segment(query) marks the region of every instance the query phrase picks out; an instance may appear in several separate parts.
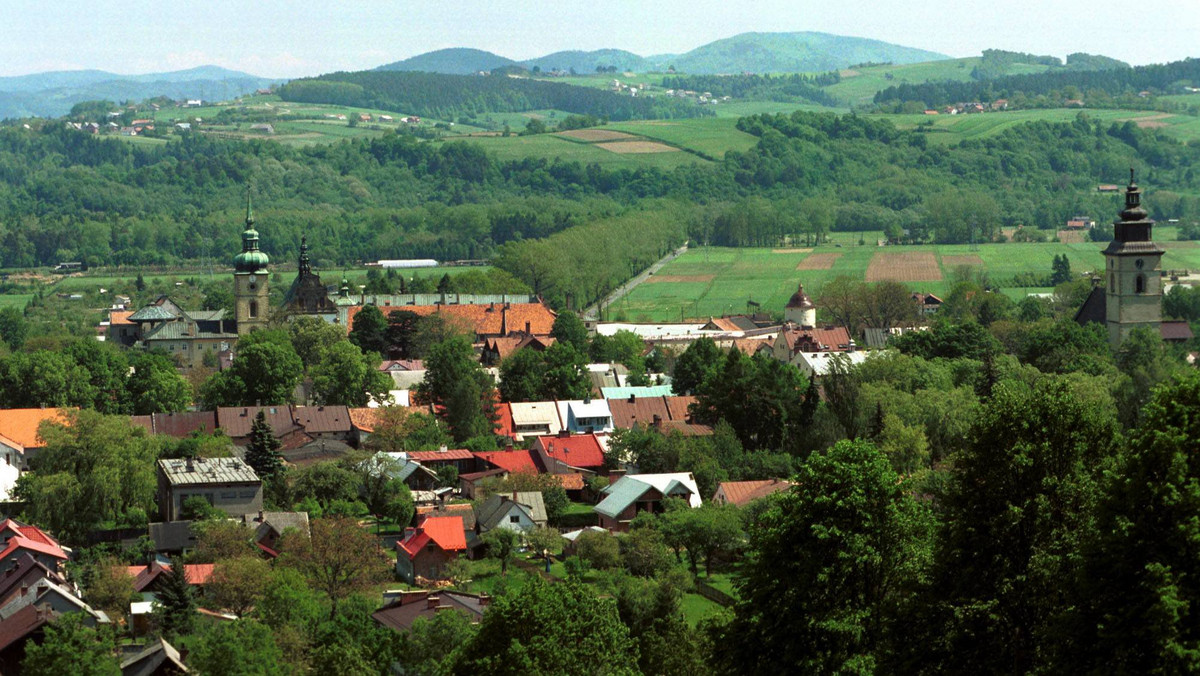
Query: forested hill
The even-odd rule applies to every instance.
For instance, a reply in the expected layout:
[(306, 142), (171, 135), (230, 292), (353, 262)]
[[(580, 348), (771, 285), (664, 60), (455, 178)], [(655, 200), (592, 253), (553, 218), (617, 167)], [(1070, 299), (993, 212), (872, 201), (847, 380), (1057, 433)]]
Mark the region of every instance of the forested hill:
[(665, 98), (637, 98), (597, 89), (500, 75), (480, 76), (447, 75), (431, 73), (369, 71), (365, 72), (340, 72), (309, 79), (295, 80), (280, 88), (279, 95), (286, 101), (333, 104), (376, 108), (440, 119), (454, 119), (488, 113), (520, 112), (543, 109), (554, 109), (615, 120), (680, 118), (712, 115), (711, 111), (688, 101)]
[(226, 100), (270, 86), (273, 80), (209, 65), (181, 71), (136, 75), (122, 75), (101, 71), (64, 71), (0, 78), (0, 119), (37, 116), (56, 117), (67, 114), (76, 102), (101, 100), (118, 101), (147, 99), (162, 96), (180, 99)]
[(441, 49), (382, 66), (376, 70), (420, 71), (447, 74), (468, 74), (516, 64), (530, 69), (576, 71), (581, 74), (595, 72), (598, 67), (637, 72), (664, 71), (673, 66), (677, 71), (695, 74), (809, 72), (834, 70), (868, 62), (906, 64), (948, 59), (947, 55), (870, 39), (813, 32), (749, 32), (705, 44), (683, 54), (663, 54), (645, 57), (620, 49), (604, 49), (592, 51), (565, 51), (519, 62), (490, 52), (467, 48)]
[(790, 33), (745, 33), (711, 43), (669, 59), (677, 71), (696, 74), (739, 73), (819, 72), (838, 69), (865, 62), (906, 64), (947, 59), (946, 55), (869, 39), (812, 32)]
[(461, 75), (467, 75), (482, 72), (489, 72), (493, 69), (516, 63), (512, 60), (488, 51), (469, 48), (448, 48), (425, 53), (400, 61), (383, 65), (375, 69), (381, 71), (413, 71)]
[(1045, 105), (1058, 105), (1069, 98), (1081, 100), (1088, 106), (1101, 107), (1120, 97), (1137, 97), (1142, 92), (1157, 94), (1183, 93), (1184, 84), (1200, 84), (1200, 59), (1190, 58), (1179, 62), (1132, 67), (1126, 67), (1119, 62), (1100, 64), (1110, 66), (1103, 70), (1059, 70), (1036, 74), (1015, 75), (969, 82), (933, 82), (921, 84), (905, 84), (889, 87), (877, 93), (874, 100), (882, 105), (900, 102), (922, 102), (929, 107), (959, 102), (990, 101), (1000, 98), (1022, 101), (1045, 97)]

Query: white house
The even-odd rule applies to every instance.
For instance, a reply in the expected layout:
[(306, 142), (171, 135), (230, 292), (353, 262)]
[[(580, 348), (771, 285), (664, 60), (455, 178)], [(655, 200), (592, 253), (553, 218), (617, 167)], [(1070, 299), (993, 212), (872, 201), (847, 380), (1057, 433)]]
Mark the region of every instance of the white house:
[(840, 360), (850, 366), (856, 366), (866, 361), (873, 353), (858, 351), (852, 352), (798, 352), (794, 363), (806, 376), (819, 378), (828, 374), (835, 361)]
[(592, 432), (597, 433), (614, 431), (612, 416), (607, 399), (595, 399), (555, 401), (562, 424), (572, 433), (585, 433)]
[(504, 528), (520, 532), (528, 532), (538, 527), (546, 527), (547, 517), (541, 492), (515, 492), (511, 494), (492, 494), (476, 509), (476, 520), (480, 533), (485, 533), (495, 528)]

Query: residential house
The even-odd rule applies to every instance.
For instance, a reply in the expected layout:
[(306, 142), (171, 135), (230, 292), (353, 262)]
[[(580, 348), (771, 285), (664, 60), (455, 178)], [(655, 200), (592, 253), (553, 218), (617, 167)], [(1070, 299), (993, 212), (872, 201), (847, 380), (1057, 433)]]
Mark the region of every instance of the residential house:
[(133, 424), (143, 428), (153, 435), (164, 435), (179, 439), (189, 438), (196, 433), (212, 434), (218, 427), (217, 415), (215, 411), (183, 411), (185, 412), (159, 413), (131, 417)]
[(794, 363), (807, 377), (819, 379), (827, 375), (835, 364), (840, 363), (850, 367), (856, 366), (866, 361), (873, 353), (856, 351), (852, 352), (828, 353), (801, 353), (797, 355), (797, 359)]
[(661, 513), (665, 508), (662, 502), (668, 497), (684, 499), (693, 509), (702, 503), (694, 476), (690, 473), (665, 473), (661, 474), (640, 474), (623, 476), (604, 489), (604, 499), (592, 508), (598, 516), (600, 526), (611, 531), (628, 532), (629, 524), (640, 512)]
[(647, 427), (657, 423), (659, 427), (675, 424), (690, 422), (689, 407), (697, 401), (694, 396), (664, 396), (642, 397), (634, 394), (621, 399), (613, 398), (607, 400), (613, 417), (613, 424), (616, 429), (631, 429), (635, 426)]
[(224, 511), (232, 517), (239, 517), (244, 514), (261, 511), (263, 503), (262, 483), (252, 468), (241, 458), (189, 458), (185, 459), (164, 459), (158, 461), (158, 501), (163, 520), (172, 521), (180, 518), (184, 502), (191, 497), (202, 497), (215, 507)]
[(554, 402), (559, 414), (560, 422), (565, 431), (573, 433), (597, 433), (613, 431), (612, 415), (607, 400), (586, 398), (582, 400), (568, 400)]
[(36, 560), (32, 554), (27, 552), (20, 555), (0, 578), (0, 606), (4, 605), (16, 595), (22, 593), (22, 589), (28, 589), (42, 579), (48, 579), (61, 585), (66, 585), (67, 581), (59, 571)]
[(668, 384), (637, 386), (623, 386), (601, 387), (601, 395), (607, 401), (626, 399), (633, 397), (640, 399), (648, 399), (656, 397), (669, 397), (675, 394), (672, 386)]
[[(297, 422), (291, 406), (274, 406), (219, 407), (216, 412), (218, 427), (238, 446), (248, 445), (253, 424), (259, 412), (262, 412), (275, 437), (280, 441), (282, 450), (297, 448), (310, 442), (314, 439), (307, 434), (303, 426)], [(346, 435), (349, 439), (351, 426), (348, 409), (345, 415)]]
[(928, 315), (935, 314), (943, 302), (940, 298), (933, 294), (914, 292), (912, 295), (913, 300), (918, 304), (919, 312), (923, 315)]
[(532, 492), (514, 492), (510, 494), (491, 494), (476, 510), (476, 530), (481, 535), (496, 528), (502, 528), (522, 532), (528, 532), (538, 527), (545, 527), (547, 523), (547, 516), (541, 491)]
[(711, 502), (718, 505), (731, 505), (742, 507), (758, 499), (774, 493), (789, 489), (793, 484), (788, 481), (775, 479), (753, 481), (736, 481), (720, 482)]
[(432, 619), (437, 613), (449, 611), (458, 612), (468, 618), (472, 623), (476, 623), (481, 619), (489, 604), (490, 600), (487, 594), (474, 594), (445, 590), (404, 590), (384, 592), (384, 606), (372, 614), (372, 618), (380, 624), (398, 632), (407, 632), (418, 618)]
[(855, 349), (855, 344), (845, 327), (812, 328), (808, 329), (786, 326), (781, 328), (772, 346), (772, 353), (775, 359), (785, 363), (796, 364), (800, 354), (818, 352), (843, 352)]
[(537, 437), (531, 448), (537, 452), (542, 452), (572, 468), (578, 468), (603, 473), (605, 468), (605, 450), (595, 434), (582, 434), (572, 435), (564, 430), (557, 435)]
[(468, 473), (475, 470), (475, 457), (470, 450), (463, 449), (449, 449), (444, 446), (437, 451), (427, 451), (407, 452), (407, 459), (418, 463), (436, 473), (440, 468), (453, 465), (459, 474)]
[(155, 553), (171, 556), (183, 555), (196, 547), (196, 536), (192, 528), (192, 521), (167, 521), (165, 522), (153, 522), (148, 525), (148, 536), (154, 544)]
[(435, 472), (416, 461), (408, 457), (409, 453), (399, 452), (378, 452), (375, 456), (375, 462), (382, 466), (386, 464), (388, 468), (389, 478), (402, 480), (411, 491), (431, 491), (438, 487), (439, 479)]
[(563, 429), (556, 405), (552, 402), (511, 402), (509, 406), (513, 422), (513, 433), (518, 439), (528, 436), (536, 436), (552, 434), (556, 434)]
[(418, 578), (433, 580), (442, 578), (446, 565), (467, 550), (464, 524), (461, 516), (434, 516), (423, 519), (415, 529), (408, 529), (404, 539), (396, 543), (397, 556), (396, 571), (401, 577), (411, 584), (416, 584)]
[(518, 332), (508, 335), (485, 339), (480, 357), (482, 362), (489, 365), (499, 365), (502, 361), (518, 351), (524, 349), (530, 349), (540, 353), (555, 343), (555, 338), (548, 336), (540, 336)]
[(74, 409), (56, 408), (8, 409), (0, 410), (0, 452), (6, 465), (11, 465), (21, 469), (27, 469), (30, 461), (45, 444), (39, 433), (41, 424), (46, 422), (64, 424), (68, 422), (67, 413)]
[(38, 527), (22, 523), (9, 517), (0, 523), (0, 569), (6, 572), (15, 568), (19, 559), (27, 554), (44, 567), (56, 571), (68, 560), (68, 554), (57, 540)]
[[(162, 575), (170, 572), (172, 567), (156, 561), (147, 565), (125, 567), (126, 573), (134, 579), (133, 584), (134, 591), (139, 593), (157, 591), (160, 584), (159, 580)], [(211, 578), (215, 564), (184, 564), (184, 573), (186, 582), (193, 587), (201, 587), (207, 584)]]
[(292, 406), (292, 413), (296, 424), (303, 428), (305, 434), (312, 439), (330, 439), (346, 442), (351, 441), (353, 427), (348, 407), (341, 405), (325, 405), (321, 406)]
[(506, 478), (510, 473), (507, 469), (497, 468), (459, 475), (459, 492), (462, 497), (466, 499), (474, 500), (483, 484), (483, 482), (493, 478), (499, 480)]
[(125, 656), (120, 663), (121, 672), (122, 676), (176, 676), (190, 672), (184, 663), (180, 652), (164, 639), (159, 637), (138, 652)]
[(254, 542), (257, 548), (271, 558), (276, 558), (278, 554), (278, 540), (287, 531), (292, 530), (307, 537), (310, 533), (309, 518), (308, 513), (300, 511), (288, 512), (261, 512), (245, 514), (241, 518), (243, 525), (254, 530)]

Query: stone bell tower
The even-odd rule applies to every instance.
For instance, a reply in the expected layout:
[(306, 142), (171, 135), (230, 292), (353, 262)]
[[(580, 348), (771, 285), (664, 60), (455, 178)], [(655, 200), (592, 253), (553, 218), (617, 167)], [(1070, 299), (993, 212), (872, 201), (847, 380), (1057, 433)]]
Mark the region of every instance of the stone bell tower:
[(1161, 305), (1162, 297), (1161, 258), (1165, 251), (1152, 240), (1152, 228), (1154, 224), (1141, 204), (1141, 191), (1134, 181), (1134, 172), (1130, 169), (1131, 180), (1125, 194), (1125, 208), (1114, 225), (1114, 239), (1103, 252), (1106, 259), (1106, 321), (1110, 344), (1116, 350), (1134, 328), (1147, 327), (1159, 331), (1162, 317)]
[(242, 235), (243, 251), (234, 258), (235, 269), (234, 280), (235, 314), (237, 322), (237, 331), (239, 335), (245, 335), (258, 328), (266, 326), (269, 313), (268, 280), (269, 257), (259, 249), (259, 234), (255, 228), (249, 187), (247, 191), (246, 226)]

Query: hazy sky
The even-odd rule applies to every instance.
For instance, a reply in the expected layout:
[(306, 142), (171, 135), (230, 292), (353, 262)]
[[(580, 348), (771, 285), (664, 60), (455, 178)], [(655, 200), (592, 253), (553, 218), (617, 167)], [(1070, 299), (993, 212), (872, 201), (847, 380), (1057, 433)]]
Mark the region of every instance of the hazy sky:
[(1200, 0), (749, 0), (506, 0), (502, 2), (381, 0), (307, 2), (295, 0), (193, 0), (187, 3), (98, 0), (88, 2), (0, 0), (0, 76), (51, 70), (95, 68), (123, 73), (157, 72), (213, 64), (271, 77), (290, 77), (369, 68), (439, 48), (469, 45), (520, 60), (564, 49), (622, 48), (643, 55), (683, 52), (710, 41), (748, 31), (817, 31), (871, 38), (958, 56), (977, 55), (986, 47), (1064, 56), (1077, 51), (1104, 54), (1136, 64), (1170, 61), (1200, 55)]

